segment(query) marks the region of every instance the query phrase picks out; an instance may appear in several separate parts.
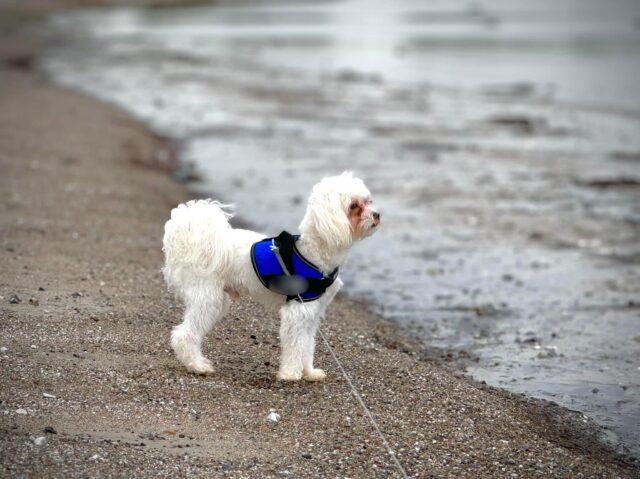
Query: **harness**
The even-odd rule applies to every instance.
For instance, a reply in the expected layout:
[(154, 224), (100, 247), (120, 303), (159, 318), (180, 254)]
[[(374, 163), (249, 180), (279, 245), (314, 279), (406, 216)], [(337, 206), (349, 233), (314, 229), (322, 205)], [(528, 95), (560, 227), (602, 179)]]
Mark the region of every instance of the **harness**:
[(299, 236), (283, 231), (277, 237), (267, 238), (253, 244), (251, 248), (251, 259), (254, 270), (259, 279), (264, 286), (275, 293), (287, 296), (287, 301), (296, 300), (300, 302), (308, 302), (316, 300), (332, 285), (338, 275), (339, 267), (326, 276), (300, 253), (295, 244)]

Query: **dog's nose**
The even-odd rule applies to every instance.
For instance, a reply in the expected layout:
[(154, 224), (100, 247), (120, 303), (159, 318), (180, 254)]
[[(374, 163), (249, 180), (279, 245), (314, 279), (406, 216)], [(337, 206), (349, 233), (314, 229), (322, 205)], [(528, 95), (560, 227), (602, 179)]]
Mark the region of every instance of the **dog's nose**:
[(380, 214), (378, 212), (374, 212), (373, 215), (374, 220), (379, 221), (380, 219)]

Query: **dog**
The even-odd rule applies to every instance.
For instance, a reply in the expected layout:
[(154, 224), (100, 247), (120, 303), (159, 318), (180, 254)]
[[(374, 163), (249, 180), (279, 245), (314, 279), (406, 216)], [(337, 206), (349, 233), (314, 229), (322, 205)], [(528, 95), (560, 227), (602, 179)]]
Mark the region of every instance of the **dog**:
[[(336, 176), (324, 178), (312, 188), (304, 216), (299, 226), (300, 236), (296, 237), (283, 232), (280, 237), (265, 239), (265, 235), (253, 231), (231, 228), (229, 206), (212, 200), (192, 200), (173, 209), (164, 229), (163, 248), (165, 263), (162, 271), (169, 289), (175, 291), (185, 304), (184, 321), (174, 328), (171, 335), (171, 345), (177, 357), (189, 371), (198, 374), (214, 373), (212, 363), (202, 355), (201, 345), (205, 336), (224, 315), (230, 301), (242, 297), (248, 297), (270, 309), (279, 311), (281, 355), (277, 379), (284, 381), (319, 381), (325, 378), (325, 371), (314, 366), (315, 335), (329, 305), (343, 284), (338, 275), (338, 268), (342, 265), (353, 242), (372, 235), (379, 227), (380, 215), (373, 207), (369, 191), (362, 180), (353, 176), (349, 171)], [(270, 268), (280, 269), (274, 274), (265, 274), (263, 278), (256, 267), (256, 258), (261, 254)], [(292, 269), (304, 269), (311, 277), (302, 276)], [(292, 257), (285, 258), (281, 250), (289, 249)], [(284, 282), (284, 292), (273, 284)]]

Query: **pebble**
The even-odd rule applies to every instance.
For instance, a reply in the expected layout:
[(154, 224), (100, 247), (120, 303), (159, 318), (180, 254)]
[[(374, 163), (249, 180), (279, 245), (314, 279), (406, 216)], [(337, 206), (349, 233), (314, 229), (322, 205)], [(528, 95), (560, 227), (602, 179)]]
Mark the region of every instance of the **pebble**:
[(266, 418), (267, 421), (269, 422), (276, 423), (280, 421), (281, 417), (274, 409), (270, 409), (270, 411)]
[(43, 432), (50, 434), (57, 434), (57, 430), (51, 426), (46, 426), (43, 430)]
[(46, 436), (41, 436), (32, 439), (34, 445), (38, 446), (42, 446), (46, 445), (48, 441)]
[(26, 410), (22, 408), (18, 408), (20, 409), (16, 409), (15, 413), (19, 415), (26, 415), (28, 414)]
[(47, 393), (43, 393), (43, 397), (49, 399), (56, 399), (57, 397), (55, 395)]
[(8, 348), (6, 347), (0, 347), (0, 354), (4, 354), (8, 352)]
[(9, 299), (9, 303), (12, 304), (17, 304), (21, 302), (21, 300), (17, 294), (12, 294)]

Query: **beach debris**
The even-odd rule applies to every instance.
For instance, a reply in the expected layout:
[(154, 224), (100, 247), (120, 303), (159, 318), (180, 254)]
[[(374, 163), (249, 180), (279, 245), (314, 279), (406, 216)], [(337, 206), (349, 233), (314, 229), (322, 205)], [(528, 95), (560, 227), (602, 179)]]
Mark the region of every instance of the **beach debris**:
[(32, 439), (33, 444), (40, 447), (41, 446), (43, 446), (47, 444), (48, 440), (46, 436), (42, 436), (33, 438)]
[(494, 305), (490, 303), (478, 306), (475, 308), (475, 312), (477, 316), (494, 316), (498, 314), (499, 310), (493, 306)]
[(546, 127), (546, 119), (542, 118), (532, 118), (524, 116), (514, 115), (498, 115), (488, 119), (488, 123), (511, 130), (512, 133), (527, 135), (543, 129)]
[(474, 339), (482, 339), (487, 338), (489, 337), (489, 333), (484, 329), (481, 329), (477, 331), (473, 334)]
[(547, 269), (551, 267), (551, 263), (545, 260), (534, 260), (530, 263), (530, 267), (533, 269)]
[(43, 433), (44, 432), (48, 434), (57, 434), (57, 430), (51, 426), (47, 426), (43, 429)]
[(18, 295), (16, 294), (12, 294), (9, 299), (9, 303), (12, 304), (17, 304), (21, 302), (22, 301)]
[(0, 354), (4, 354), (8, 352), (9, 351), (7, 347), (0, 347)]
[(56, 399), (58, 398), (54, 395), (49, 393), (44, 392), (46, 393), (43, 393), (43, 397), (47, 399)]
[(632, 178), (620, 177), (612, 177), (608, 178), (599, 178), (574, 181), (578, 186), (595, 188), (598, 189), (621, 188), (637, 188), (640, 184), (638, 180)]
[(548, 346), (544, 349), (546, 350), (540, 351), (537, 355), (537, 357), (541, 359), (554, 358), (558, 356), (557, 347), (555, 346)]
[(28, 414), (26, 410), (22, 408), (18, 408), (20, 409), (16, 409), (15, 413), (19, 415), (26, 415)]
[(366, 73), (360, 72), (356, 70), (347, 68), (340, 70), (336, 76), (336, 80), (343, 82), (351, 82), (358, 83), (362, 82), (367, 83), (373, 83), (378, 84), (382, 83), (383, 79), (381, 75), (376, 73)]
[(281, 417), (274, 409), (270, 409), (268, 414), (266, 418), (267, 421), (272, 423), (276, 423), (280, 421)]

